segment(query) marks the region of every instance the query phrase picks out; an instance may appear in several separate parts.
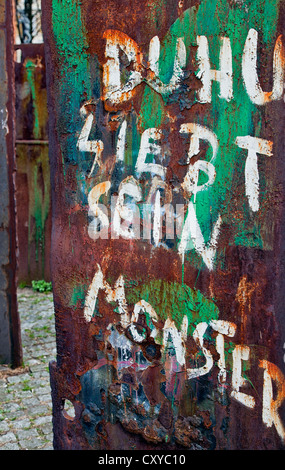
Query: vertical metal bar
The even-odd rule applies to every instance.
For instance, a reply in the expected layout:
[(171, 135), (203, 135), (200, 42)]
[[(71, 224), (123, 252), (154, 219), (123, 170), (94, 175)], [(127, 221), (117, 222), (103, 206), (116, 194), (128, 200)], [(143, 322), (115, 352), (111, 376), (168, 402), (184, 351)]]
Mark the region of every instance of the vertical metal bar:
[(1, 239), (1, 332), (0, 344), (1, 350), (0, 354), (1, 362), (10, 364), (14, 367), (20, 366), (22, 362), (22, 353), (20, 327), (20, 323), (17, 306), (17, 244), (16, 221), (15, 190), (15, 92), (14, 65), (14, 7), (13, 2), (1, 0), (0, 7), (1, 72), (0, 95), (1, 124), (0, 134), (1, 156), (1, 229), (0, 233)]

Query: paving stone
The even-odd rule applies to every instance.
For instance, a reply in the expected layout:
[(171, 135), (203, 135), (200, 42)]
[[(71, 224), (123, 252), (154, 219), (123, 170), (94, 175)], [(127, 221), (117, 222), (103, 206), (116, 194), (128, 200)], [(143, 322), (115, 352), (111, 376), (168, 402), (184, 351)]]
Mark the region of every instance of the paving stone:
[(22, 429), (26, 429), (31, 427), (31, 420), (28, 418), (23, 418), (25, 419), (15, 420), (12, 425), (14, 431), (20, 430)]
[(47, 423), (51, 423), (52, 417), (50, 416), (44, 416), (40, 417), (34, 420), (34, 426), (42, 426), (42, 425)]
[(34, 439), (26, 440), (20, 440), (19, 445), (20, 443), (20, 447), (24, 450), (40, 450), (46, 443), (46, 441), (38, 438), (32, 438)]
[(0, 436), (0, 447), (1, 445), (1, 444), (5, 444), (11, 442), (16, 442), (17, 440), (16, 436), (13, 432), (9, 432)]
[(53, 450), (53, 445), (49, 443), (45, 445), (41, 450)]
[(19, 444), (17, 443), (7, 443), (0, 447), (1, 452), (2, 451), (7, 450), (20, 450)]
[(35, 365), (40, 365), (41, 363), (40, 361), (35, 359), (30, 359), (32, 360), (27, 360), (26, 363), (29, 367), (31, 367)]
[(14, 384), (21, 383), (27, 380), (27, 381), (30, 380), (31, 377), (30, 374), (20, 374), (15, 376), (9, 377), (7, 379), (7, 383), (10, 384)]
[(21, 410), (20, 409), (20, 405), (16, 403), (12, 402), (11, 403), (7, 403), (5, 406), (5, 413), (9, 412), (13, 412)]
[(51, 423), (47, 423), (39, 428), (40, 430), (51, 443), (53, 439), (53, 436), (52, 421)]
[(18, 419), (22, 419), (26, 414), (25, 415), (25, 411), (22, 406), (18, 411), (14, 412), (7, 412), (5, 409), (3, 412), (3, 416), (5, 416), (5, 419), (9, 419), (11, 422)]
[(5, 421), (1, 421), (0, 424), (0, 434), (7, 433), (10, 429), (9, 424)]
[(6, 365), (0, 365), (0, 400), (1, 404), (0, 417), (0, 450), (53, 450), (52, 407), (49, 371), (49, 363), (56, 359), (55, 326), (53, 311), (53, 295), (37, 294), (31, 288), (18, 289), (18, 302), (22, 333), (22, 342), (24, 365), (30, 369), (14, 376)]
[(37, 429), (33, 428), (29, 428), (31, 429), (20, 430), (15, 434), (17, 434), (17, 438), (21, 441), (27, 440), (31, 438), (40, 437), (38, 432)]
[(44, 415), (50, 411), (51, 411), (51, 408), (45, 405), (38, 405), (40, 406), (36, 406), (31, 409), (30, 410), (30, 414), (33, 416), (37, 415), (39, 416)]
[(39, 398), (41, 403), (46, 403), (51, 404), (52, 402), (52, 400), (50, 394), (43, 394), (45, 395), (40, 395)]
[(25, 398), (21, 401), (21, 402), (24, 408), (29, 408), (40, 405), (39, 404), (39, 400), (37, 396), (32, 395), (31, 397)]

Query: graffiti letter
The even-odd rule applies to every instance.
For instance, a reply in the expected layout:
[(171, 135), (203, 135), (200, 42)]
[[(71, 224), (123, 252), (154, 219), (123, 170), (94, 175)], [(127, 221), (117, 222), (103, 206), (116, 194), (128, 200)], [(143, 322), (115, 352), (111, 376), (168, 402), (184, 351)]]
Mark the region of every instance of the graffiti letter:
[(240, 148), (248, 150), (248, 154), (245, 165), (245, 179), (246, 195), (248, 198), (249, 204), (253, 212), (259, 211), (259, 177), (257, 155), (258, 154), (269, 156), (273, 155), (272, 151), (273, 145), (271, 141), (249, 136), (240, 136), (236, 138), (236, 143)]
[(214, 265), (214, 261), (220, 228), (222, 223), (222, 219), (220, 214), (214, 226), (210, 242), (209, 242), (208, 246), (205, 245), (205, 241), (198, 222), (195, 210), (194, 204), (190, 201), (188, 205), (188, 212), (183, 226), (180, 243), (179, 242), (178, 251), (184, 259), (185, 252), (189, 249), (187, 247), (189, 240), (189, 235), (193, 242), (195, 250), (202, 256), (204, 262), (209, 270), (213, 270)]
[(209, 54), (208, 41), (205, 36), (197, 36), (198, 47), (197, 58), (199, 65), (199, 71), (197, 76), (201, 81), (203, 86), (198, 93), (199, 101), (202, 103), (211, 103), (211, 82), (214, 80), (220, 82), (220, 92), (219, 97), (229, 101), (232, 99), (233, 95), (232, 70), (232, 56), (230, 39), (225, 37), (221, 38), (222, 43), (220, 51), (220, 70), (212, 70), (210, 65)]
[(206, 359), (206, 361), (205, 365), (199, 368), (195, 369), (187, 369), (187, 374), (189, 379), (195, 378), (206, 374), (210, 371), (213, 366), (213, 358), (209, 351), (203, 346), (204, 342), (203, 337), (205, 333), (208, 326), (208, 324), (204, 322), (198, 324), (193, 334), (193, 338), (195, 341), (200, 347), (201, 348)]
[[(114, 30), (106, 30), (103, 36), (106, 40), (105, 56), (107, 60), (103, 67), (104, 98), (114, 104), (118, 104), (132, 98), (134, 92), (134, 88), (142, 82), (142, 77), (140, 72), (142, 59), (142, 55), (136, 42), (122, 32)], [(134, 68), (131, 72), (129, 77), (126, 83), (122, 85), (121, 81), (120, 58), (119, 49), (124, 52), (130, 64), (133, 63)]]
[(127, 326), (129, 323), (129, 318), (125, 296), (124, 283), (124, 279), (122, 275), (118, 278), (115, 284), (113, 290), (110, 286), (105, 280), (100, 266), (98, 265), (98, 269), (94, 276), (91, 284), (88, 290), (85, 302), (84, 311), (84, 316), (86, 321), (89, 322), (91, 321), (95, 308), (99, 290), (101, 289), (105, 291), (106, 297), (107, 302), (118, 302), (118, 312), (121, 316), (121, 323), (123, 327)]
[(157, 191), (156, 193), (154, 210), (153, 225), (153, 235), (154, 245), (158, 246), (160, 241), (162, 238), (162, 231), (163, 219), (165, 219), (165, 235), (167, 240), (174, 240), (174, 209), (172, 204), (164, 204), (162, 207), (160, 202), (161, 200), (160, 191)]
[[(106, 239), (108, 238), (108, 233), (109, 221), (106, 207), (97, 203), (100, 197), (100, 196), (109, 191), (111, 184), (109, 181), (106, 181), (97, 185), (89, 192), (88, 196), (89, 210), (88, 215), (94, 216), (95, 218), (90, 224), (88, 228), (88, 235), (93, 239), (101, 238)], [(98, 220), (99, 218), (100, 230), (97, 230), (98, 224)]]
[(94, 169), (96, 163), (100, 164), (100, 158), (102, 153), (104, 149), (104, 145), (101, 140), (89, 141), (88, 138), (90, 134), (94, 118), (93, 112), (88, 112), (86, 107), (93, 102), (87, 102), (81, 107), (80, 112), (82, 116), (87, 115), (85, 122), (78, 139), (77, 146), (78, 150), (84, 152), (95, 153), (95, 155), (91, 170), (90, 171), (88, 177), (90, 177)]
[(242, 74), (246, 90), (252, 102), (257, 105), (263, 105), (271, 101), (282, 99), (284, 91), (284, 77), (285, 51), (282, 42), (282, 36), (280, 35), (277, 39), (274, 50), (273, 63), (273, 87), (271, 92), (263, 92), (260, 85), (257, 72), (257, 54), (258, 34), (256, 30), (250, 28), (245, 44), (242, 61)]
[(162, 237), (162, 228), (163, 218), (165, 218), (166, 239), (174, 239), (174, 210), (172, 204), (166, 203), (161, 207), (161, 194), (160, 189), (164, 191), (164, 198), (166, 202), (171, 202), (172, 198), (172, 191), (168, 184), (159, 177), (155, 176), (152, 181), (151, 187), (148, 195), (147, 202), (148, 202), (147, 206), (154, 207), (153, 212), (153, 233), (154, 245), (158, 246), (160, 241)]
[(248, 360), (250, 351), (249, 347), (242, 345), (237, 345), (233, 352), (233, 364), (232, 385), (233, 391), (231, 392), (231, 396), (244, 405), (250, 408), (254, 408), (255, 404), (255, 400), (253, 397), (239, 391), (240, 387), (246, 384), (246, 380), (242, 377), (241, 372), (242, 374), (242, 369), (241, 364), (242, 360)]
[(145, 339), (145, 335), (139, 333), (136, 329), (136, 324), (138, 320), (140, 314), (144, 314), (149, 321), (148, 321), (151, 331), (150, 337), (155, 338), (158, 332), (155, 326), (158, 321), (158, 317), (153, 307), (149, 303), (142, 299), (135, 304), (133, 312), (131, 319), (131, 324), (129, 328), (131, 329), (131, 334), (134, 339), (136, 339), (136, 342), (140, 342)]
[[(284, 376), (277, 366), (263, 359), (260, 363), (260, 367), (264, 369), (263, 399), (263, 407), (262, 418), (264, 423), (267, 427), (271, 427), (274, 424), (279, 435), (284, 442), (285, 440), (285, 429), (282, 423), (278, 413), (278, 409), (281, 405), (285, 397), (285, 380)], [(274, 380), (277, 387), (277, 395), (274, 401), (273, 397), (273, 388), (272, 384)]]
[[(120, 236), (127, 239), (140, 239), (140, 214), (138, 206), (133, 202), (130, 204), (125, 204), (125, 195), (130, 197), (139, 202), (142, 198), (141, 189), (137, 181), (131, 176), (121, 182), (119, 189), (119, 193), (116, 199), (116, 203), (113, 215), (112, 233), (112, 237), (116, 238)], [(121, 219), (123, 219), (125, 223), (121, 224)]]
[[(194, 164), (190, 164), (182, 186), (188, 193), (189, 195), (194, 194), (194, 203), (195, 201), (197, 192), (205, 190), (214, 182), (216, 174), (215, 167), (211, 162), (215, 160), (218, 149), (218, 141), (215, 134), (205, 127), (193, 123), (181, 124), (180, 133), (191, 133), (190, 144), (188, 155), (188, 163), (191, 163), (191, 158), (199, 153), (199, 141), (204, 140), (208, 141), (212, 147), (213, 151), (213, 154), (210, 162), (206, 161), (198, 160)], [(206, 173), (208, 177), (208, 181), (202, 185), (198, 187), (198, 179), (200, 170)]]
[(231, 337), (235, 336), (236, 328), (236, 324), (222, 320), (211, 320), (210, 325), (214, 330), (218, 332), (216, 340), (216, 349), (220, 356), (218, 361), (218, 365), (220, 369), (218, 376), (219, 382), (226, 382), (226, 368), (225, 364), (224, 343), (224, 335)]
[(141, 138), (140, 148), (136, 164), (136, 171), (138, 176), (145, 172), (149, 172), (157, 175), (164, 179), (166, 172), (166, 168), (161, 165), (153, 163), (146, 163), (146, 159), (148, 154), (155, 156), (161, 156), (161, 148), (155, 141), (159, 140), (162, 134), (161, 131), (155, 128), (149, 128), (144, 131)]
[(185, 349), (184, 342), (186, 341), (187, 335), (188, 321), (187, 316), (184, 316), (182, 326), (181, 332), (178, 331), (175, 325), (174, 321), (169, 318), (165, 322), (163, 330), (163, 344), (164, 348), (167, 346), (169, 334), (171, 336), (173, 345), (175, 350), (177, 362), (182, 366), (185, 365)]
[(119, 161), (124, 161), (125, 144), (126, 140), (127, 121), (125, 120), (124, 120), (119, 131), (117, 144), (116, 153), (116, 160)]
[(150, 42), (149, 51), (149, 67), (154, 77), (148, 77), (147, 81), (148, 85), (152, 87), (156, 92), (162, 95), (166, 94), (170, 94), (174, 92), (179, 86), (184, 75), (183, 73), (183, 69), (186, 65), (186, 50), (185, 45), (182, 38), (178, 38), (176, 44), (176, 52), (174, 62), (173, 73), (171, 78), (168, 84), (164, 84), (159, 78), (159, 64), (160, 46), (160, 42), (158, 36), (154, 36)]

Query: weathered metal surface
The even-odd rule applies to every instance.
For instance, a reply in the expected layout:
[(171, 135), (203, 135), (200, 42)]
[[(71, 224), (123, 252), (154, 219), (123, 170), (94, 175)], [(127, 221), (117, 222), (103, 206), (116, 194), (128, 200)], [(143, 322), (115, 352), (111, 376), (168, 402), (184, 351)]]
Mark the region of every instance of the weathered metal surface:
[(0, 161), (1, 179), (0, 218), (0, 363), (8, 364), (16, 367), (21, 365), (22, 359), (22, 354), (19, 317), (17, 307), (16, 284), (17, 254), (16, 219), (15, 204), (15, 112), (14, 108), (15, 104), (14, 55), (13, 14), (13, 5), (8, 1), (0, 0), (0, 7), (0, 123)]
[[(284, 3), (278, 1), (172, 0), (108, 1), (47, 0), (42, 5), (47, 64), (53, 216), (52, 247), (52, 266), (57, 338), (57, 360), (50, 366), (54, 412), (54, 446), (59, 449), (280, 449), (284, 444), (284, 264), (284, 58)], [(68, 415), (63, 408), (66, 399), (74, 403), (75, 417)]]
[(43, 44), (25, 44), (15, 46), (16, 50), (21, 51), (21, 60), (15, 64), (16, 88), (16, 149), (17, 173), (16, 177), (17, 189), (17, 211), (19, 252), (18, 261), (18, 282), (30, 284), (32, 280), (43, 279), (50, 282), (50, 263), (51, 213), (50, 178), (48, 147), (48, 120), (46, 86), (46, 74)]

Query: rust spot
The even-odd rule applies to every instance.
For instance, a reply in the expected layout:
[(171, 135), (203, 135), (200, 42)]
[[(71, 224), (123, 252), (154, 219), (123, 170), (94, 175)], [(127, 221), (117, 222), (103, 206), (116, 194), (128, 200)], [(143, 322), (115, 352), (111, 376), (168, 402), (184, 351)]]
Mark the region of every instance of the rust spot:
[(251, 307), (252, 297), (254, 293), (258, 288), (258, 283), (253, 283), (248, 281), (246, 276), (243, 276), (240, 281), (239, 284), (236, 295), (236, 299), (240, 305), (241, 325), (241, 337), (243, 342), (245, 341), (245, 337), (247, 329), (247, 315), (251, 315)]
[(158, 418), (158, 420), (162, 426), (168, 430), (172, 427), (173, 421), (173, 416), (171, 404), (168, 400), (164, 400), (161, 405), (160, 411), (157, 420)]

